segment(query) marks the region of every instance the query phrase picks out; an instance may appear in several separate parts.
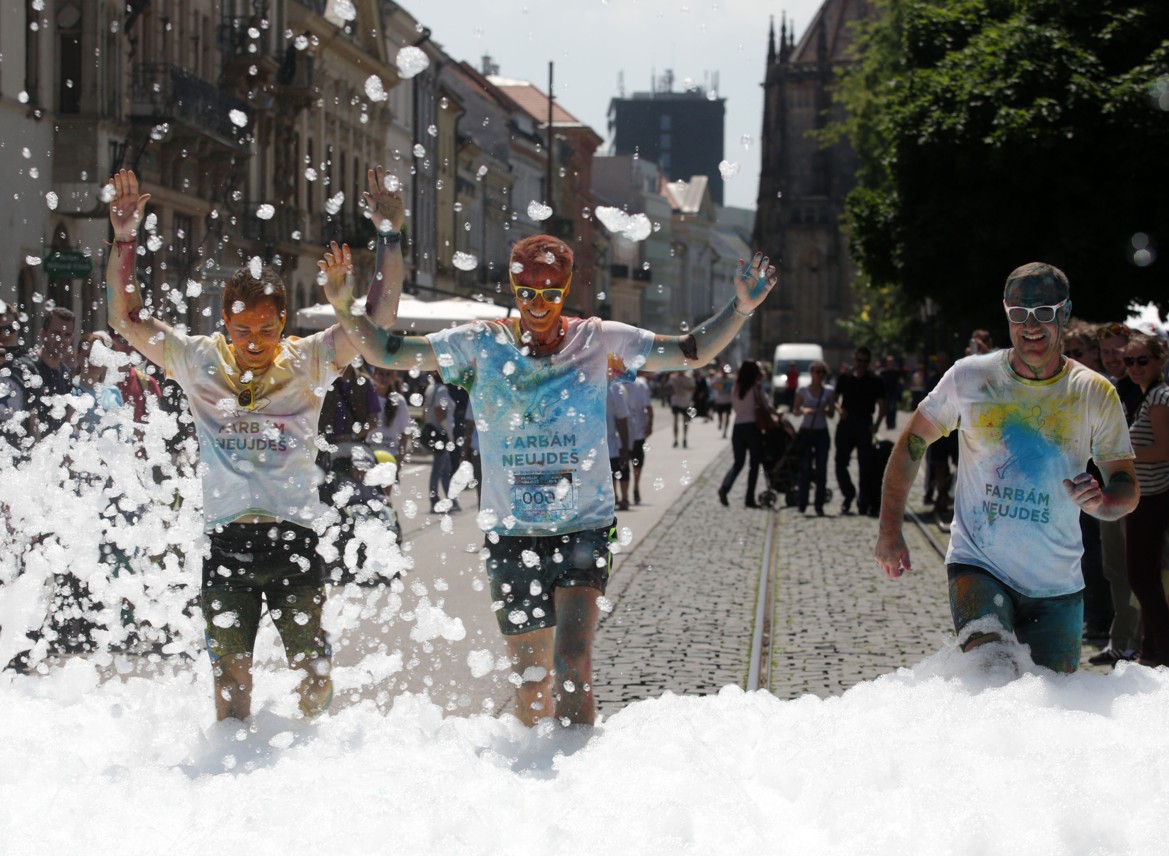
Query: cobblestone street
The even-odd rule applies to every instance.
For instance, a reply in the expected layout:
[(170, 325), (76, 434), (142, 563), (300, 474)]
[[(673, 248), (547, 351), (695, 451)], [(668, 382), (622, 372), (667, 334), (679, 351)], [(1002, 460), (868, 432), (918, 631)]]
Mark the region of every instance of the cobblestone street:
[(664, 693), (711, 693), (728, 684), (744, 685), (748, 670), (760, 572), (769, 526), (775, 525), (770, 690), (783, 699), (810, 693), (823, 697), (840, 693), (856, 683), (913, 663), (941, 648), (951, 627), (941, 561), (918, 530), (908, 524), (905, 531), (918, 572), (897, 582), (884, 579), (871, 557), (877, 522), (869, 517), (838, 515), (839, 503), (829, 506), (827, 516), (802, 515), (792, 507), (772, 511), (743, 509), (744, 473), (732, 493), (730, 509), (718, 504), (717, 487), (730, 463), (729, 448), (711, 462), (656, 527), (627, 558), (608, 590), (615, 609), (602, 621), (596, 648), (597, 698), (602, 713), (611, 714), (628, 702)]

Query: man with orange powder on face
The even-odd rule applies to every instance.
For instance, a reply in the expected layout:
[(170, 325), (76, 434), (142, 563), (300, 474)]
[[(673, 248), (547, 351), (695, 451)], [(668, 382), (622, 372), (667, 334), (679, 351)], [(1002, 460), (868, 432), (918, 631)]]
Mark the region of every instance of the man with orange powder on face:
[[(327, 510), (318, 499), (319, 472), (315, 464), (317, 428), (324, 392), (357, 352), (344, 330), (336, 325), (307, 338), (282, 337), (286, 319), (285, 286), (277, 274), (257, 261), (234, 272), (224, 288), (223, 322), (227, 335), (191, 336), (149, 315), (135, 279), (136, 233), (150, 195), (141, 193), (134, 173), (122, 170), (110, 180), (110, 217), (115, 238), (106, 272), (110, 325), (144, 356), (161, 367), (184, 388), (195, 420), (203, 470), (203, 513), (211, 547), (204, 561), (201, 601), (209, 653), (213, 665), (217, 719), (244, 719), (250, 716), (253, 648), (264, 600), (282, 640), (290, 665), (306, 672), (299, 686), (299, 709), (308, 718), (324, 712), (332, 698), (331, 647), (320, 622), (325, 595), (322, 558), (316, 548)], [(370, 291), (370, 312), (378, 319), (378, 296), (385, 282), (401, 283), (400, 232), (405, 213), (400, 193), (379, 166), (369, 172), (365, 200), (378, 234), (375, 272)]]
[[(610, 566), (610, 546), (616, 528), (606, 429), (606, 395), (611, 373), (630, 381), (637, 371), (688, 371), (706, 364), (734, 340), (744, 321), (776, 284), (775, 269), (761, 252), (749, 262), (740, 261), (734, 283), (737, 296), (687, 336), (660, 336), (626, 324), (595, 318), (569, 318), (561, 315), (572, 282), (573, 253), (565, 241), (545, 234), (520, 240), (511, 251), (509, 276), (519, 318), (457, 326), (425, 337), (392, 335), (385, 321), (354, 313), (352, 264), (348, 247), (335, 245), (320, 264), (327, 277), (324, 290), (346, 330), (369, 362), (389, 368), (439, 371), (443, 381), (468, 389), (478, 431), (483, 483), (478, 522), (486, 537), (487, 570), (498, 624), (507, 641), (517, 693), (515, 711), (525, 725), (553, 715), (563, 724), (589, 726), (596, 716), (592, 684), (592, 644)], [(389, 285), (384, 300), (396, 309), (399, 293)]]

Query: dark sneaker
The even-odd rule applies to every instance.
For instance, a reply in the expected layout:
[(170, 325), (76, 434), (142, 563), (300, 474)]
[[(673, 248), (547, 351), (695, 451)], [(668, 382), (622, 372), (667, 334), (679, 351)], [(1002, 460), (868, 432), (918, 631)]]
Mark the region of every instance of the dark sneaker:
[(1132, 651), (1119, 651), (1111, 647), (1107, 647), (1087, 659), (1091, 665), (1114, 667), (1118, 662), (1125, 661), (1131, 661), (1136, 659), (1136, 653)]
[(724, 489), (720, 488), (718, 491), (718, 495), (720, 503), (724, 506), (729, 506), (728, 497), (728, 492)]

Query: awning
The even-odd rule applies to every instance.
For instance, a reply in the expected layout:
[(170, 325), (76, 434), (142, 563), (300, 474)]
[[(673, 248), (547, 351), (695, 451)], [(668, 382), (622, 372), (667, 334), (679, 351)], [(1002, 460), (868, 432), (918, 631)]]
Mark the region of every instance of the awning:
[[(451, 326), (478, 320), (492, 320), (507, 317), (511, 307), (462, 298), (451, 298), (433, 301), (424, 301), (404, 294), (400, 299), (397, 323), (394, 330), (420, 334), (435, 332)], [(308, 331), (325, 329), (336, 322), (336, 316), (331, 304), (318, 304), (298, 310), (296, 317), (297, 328)], [(355, 304), (364, 305), (364, 298), (360, 298)]]

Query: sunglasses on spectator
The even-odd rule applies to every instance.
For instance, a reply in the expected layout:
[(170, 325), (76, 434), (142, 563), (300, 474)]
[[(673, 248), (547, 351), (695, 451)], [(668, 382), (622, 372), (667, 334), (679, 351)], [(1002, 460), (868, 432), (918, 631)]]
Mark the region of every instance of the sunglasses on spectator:
[(563, 302), (564, 294), (571, 284), (571, 273), (562, 287), (552, 287), (538, 288), (520, 285), (515, 279), (514, 274), (509, 274), (514, 293), (520, 300), (526, 303), (535, 300), (538, 295), (548, 304), (559, 304)]
[(1070, 357), (1076, 358), (1080, 358), (1084, 355), (1085, 351), (1082, 349), (1077, 348), (1075, 349), (1071, 349), (1065, 350), (1064, 355)]
[(810, 368), (810, 373), (814, 374), (818, 373), (822, 374), (826, 373), (826, 370), (821, 368)]
[(1040, 324), (1050, 323), (1054, 321), (1058, 312), (1066, 303), (1066, 299), (1057, 304), (1034, 307), (1010, 306), (1003, 302), (1009, 322), (1015, 324), (1026, 324), (1029, 317), (1034, 317), (1035, 321)]
[(1124, 366), (1131, 367), (1135, 365), (1143, 367), (1149, 365), (1152, 359), (1150, 356), (1144, 355), (1136, 357), (1123, 357)]
[(1096, 334), (1097, 338), (1104, 338), (1114, 336), (1122, 336), (1127, 337), (1131, 334), (1131, 330), (1126, 325), (1118, 323), (1113, 323), (1100, 326), (1097, 330)]

